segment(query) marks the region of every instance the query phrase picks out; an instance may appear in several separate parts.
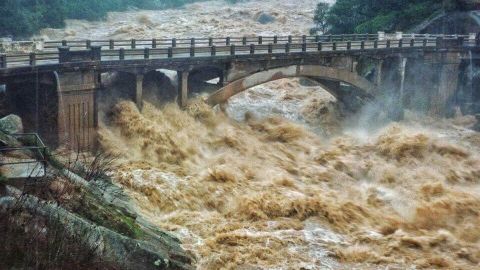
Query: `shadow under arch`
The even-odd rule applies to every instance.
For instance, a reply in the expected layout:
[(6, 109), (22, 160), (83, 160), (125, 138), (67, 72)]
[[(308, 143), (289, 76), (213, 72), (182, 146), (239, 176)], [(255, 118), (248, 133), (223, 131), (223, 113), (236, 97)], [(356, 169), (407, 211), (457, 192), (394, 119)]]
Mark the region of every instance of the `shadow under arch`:
[(188, 83), (188, 91), (190, 95), (203, 92), (207, 92), (211, 93), (221, 88), (223, 84), (224, 78), (224, 68), (219, 66), (211, 65), (206, 65), (197, 67), (189, 72)]
[[(341, 82), (352, 86), (359, 90), (359, 95), (370, 97), (375, 93), (375, 85), (364, 78), (355, 73), (345, 70), (317, 65), (293, 65), (290, 66), (272, 69), (258, 72), (232, 82), (228, 84), (209, 96), (207, 100), (207, 103), (213, 106), (224, 103), (233, 96), (255, 86), (263, 84), (268, 82), (286, 78), (303, 77), (310, 78), (317, 81), (332, 81)], [(336, 97), (340, 94), (332, 90), (332, 88), (327, 86), (325, 89), (326, 90)]]
[(6, 87), (5, 92), (7, 104), (6, 108), (8, 112), (18, 115), (22, 120), (24, 132), (35, 132), (39, 134), (47, 145), (51, 147), (56, 147), (58, 143), (58, 131), (60, 123), (58, 119), (60, 104), (60, 86), (57, 72), (37, 72), (30, 76), (16, 76), (11, 78), (6, 83)]

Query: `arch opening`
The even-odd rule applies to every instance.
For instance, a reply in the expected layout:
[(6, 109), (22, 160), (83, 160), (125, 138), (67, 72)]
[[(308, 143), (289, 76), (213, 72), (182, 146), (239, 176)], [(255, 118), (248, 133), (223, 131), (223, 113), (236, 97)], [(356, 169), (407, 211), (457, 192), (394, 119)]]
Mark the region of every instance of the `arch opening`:
[(39, 134), (47, 145), (54, 146), (58, 143), (58, 116), (59, 104), (58, 83), (55, 75), (52, 71), (47, 73), (40, 73), (30, 76), (14, 77), (9, 79), (4, 87), (4, 91), (0, 91), (0, 98), (5, 102), (6, 106), (2, 108), (1, 114), (8, 114), (12, 113), (21, 116), (24, 132), (35, 132)]
[(250, 88), (269, 82), (287, 78), (304, 77), (309, 78), (323, 84), (324, 88), (340, 100), (347, 100), (349, 96), (362, 98), (371, 97), (375, 89), (374, 85), (366, 79), (350, 71), (321, 66), (315, 65), (298, 65), (272, 69), (255, 73), (230, 83), (209, 96), (207, 101), (211, 106), (224, 103), (230, 98)]
[(224, 71), (217, 67), (207, 66), (199, 67), (193, 70), (189, 73), (188, 84), (188, 91), (190, 96), (195, 96), (201, 93), (212, 93), (216, 91), (222, 87), (224, 82)]
[(162, 70), (152, 70), (144, 75), (142, 84), (143, 92), (143, 99), (151, 102), (153, 101), (159, 104), (161, 104), (174, 101), (177, 95), (175, 86), (173, 82), (175, 78), (176, 71)]
[(135, 100), (135, 95), (136, 79), (135, 74), (125, 72), (115, 71), (113, 72), (107, 72), (101, 74), (101, 86), (99, 90), (97, 95), (98, 107), (99, 111), (107, 111), (121, 100)]

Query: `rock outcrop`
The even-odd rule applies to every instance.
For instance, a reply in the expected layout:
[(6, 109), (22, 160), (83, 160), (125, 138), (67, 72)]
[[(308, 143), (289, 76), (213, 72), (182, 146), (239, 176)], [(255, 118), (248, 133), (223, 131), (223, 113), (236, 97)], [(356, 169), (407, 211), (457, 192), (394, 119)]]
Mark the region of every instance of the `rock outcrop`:
[[(104, 174), (98, 174), (97, 178), (88, 181), (83, 177), (82, 170), (72, 171), (76, 168), (67, 168), (51, 154), (47, 152), (47, 158), (49, 162), (49, 173), (44, 180), (32, 183), (36, 186), (33, 190), (26, 190), (23, 184), (20, 189), (0, 172), (0, 235), (4, 235), (0, 249), (0, 269), (27, 268), (33, 266), (48, 269), (62, 269), (73, 261), (78, 264), (70, 269), (137, 269), (141, 270), (160, 269), (193, 269), (191, 256), (182, 249), (178, 239), (160, 230), (137, 216), (135, 208), (131, 203), (127, 195)], [(16, 115), (1, 119), (0, 136), (3, 146), (18, 146), (22, 143), (6, 133), (6, 130), (13, 133), (21, 130), (21, 120)], [(0, 159), (5, 157), (0, 152)], [(51, 256), (55, 257), (53, 262)]]
[(23, 132), (23, 127), (21, 118), (19, 116), (12, 114), (9, 115), (0, 119), (0, 129), (9, 134), (19, 133)]

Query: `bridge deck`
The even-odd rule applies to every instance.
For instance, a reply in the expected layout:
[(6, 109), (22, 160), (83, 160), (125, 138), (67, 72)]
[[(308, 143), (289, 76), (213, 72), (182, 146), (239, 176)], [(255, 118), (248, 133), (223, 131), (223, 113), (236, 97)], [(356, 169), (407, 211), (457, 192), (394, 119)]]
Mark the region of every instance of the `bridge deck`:
[[(86, 59), (62, 59), (61, 48), (72, 53), (90, 50), (98, 50), (97, 56), (86, 54), (88, 60), (101, 61), (155, 60), (212, 57), (221, 57), (241, 55), (257, 55), (303, 53), (321, 52), (364, 51), (381, 50), (393, 48), (434, 48), (439, 46), (438, 40), (460, 41), (459, 46), (475, 46), (475, 40), (470, 36), (416, 35), (417, 34), (382, 36), (368, 34), (364, 35), (343, 35), (287, 37), (223, 38), (193, 39), (176, 39), (168, 40), (164, 39), (122, 40), (55, 41), (45, 42), (45, 50), (40, 52), (17, 54), (0, 54), (0, 72), (23, 67), (33, 67), (45, 65), (56, 65), (69, 62), (81, 62)], [(103, 46), (108, 49), (101, 49), (97, 46)], [(68, 47), (57, 47), (64, 44)], [(52, 48), (57, 48), (56, 52)]]

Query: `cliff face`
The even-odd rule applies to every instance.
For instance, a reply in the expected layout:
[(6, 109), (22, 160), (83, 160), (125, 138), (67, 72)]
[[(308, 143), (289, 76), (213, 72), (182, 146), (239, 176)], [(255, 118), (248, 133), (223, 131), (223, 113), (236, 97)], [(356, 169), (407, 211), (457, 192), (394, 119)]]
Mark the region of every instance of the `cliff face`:
[(409, 31), (410, 32), (420, 33), (445, 34), (461, 34), (476, 33), (480, 32), (480, 10), (473, 10), (469, 11), (463, 11), (449, 12), (440, 14), (433, 18), (428, 19)]

